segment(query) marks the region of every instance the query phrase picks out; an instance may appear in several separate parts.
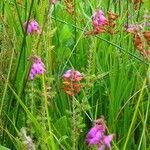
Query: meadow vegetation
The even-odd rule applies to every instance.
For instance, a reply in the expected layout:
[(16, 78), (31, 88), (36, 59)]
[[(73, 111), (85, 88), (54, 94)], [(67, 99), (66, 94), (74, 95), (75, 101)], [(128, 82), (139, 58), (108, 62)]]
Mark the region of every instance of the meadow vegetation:
[(58, 1), (54, 0), (0, 0), (0, 150), (86, 150), (90, 149), (97, 150), (150, 150), (150, 68), (149, 64), (150, 56), (150, 0), (62, 0)]

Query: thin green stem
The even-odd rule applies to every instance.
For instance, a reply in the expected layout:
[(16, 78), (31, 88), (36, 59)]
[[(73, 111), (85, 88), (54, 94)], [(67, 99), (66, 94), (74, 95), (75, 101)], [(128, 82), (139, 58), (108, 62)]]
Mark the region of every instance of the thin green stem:
[(48, 107), (47, 92), (46, 91), (45, 84), (44, 73), (42, 76), (42, 83), (43, 91), (45, 106), (47, 118), (49, 131), (50, 137), (50, 139), (49, 144), (52, 150), (56, 150), (54, 140), (52, 133), (51, 123), (50, 120), (51, 120), (50, 117)]

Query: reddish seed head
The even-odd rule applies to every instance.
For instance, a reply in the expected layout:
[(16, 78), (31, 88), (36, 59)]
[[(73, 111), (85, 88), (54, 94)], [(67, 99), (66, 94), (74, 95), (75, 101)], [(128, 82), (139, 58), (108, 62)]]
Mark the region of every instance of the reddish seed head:
[(71, 96), (75, 94), (78, 94), (80, 92), (81, 88), (81, 84), (79, 83), (82, 79), (82, 76), (80, 72), (72, 69), (69, 69), (68, 72), (67, 70), (63, 76), (64, 82), (63, 81), (64, 87), (64, 89), (67, 94)]

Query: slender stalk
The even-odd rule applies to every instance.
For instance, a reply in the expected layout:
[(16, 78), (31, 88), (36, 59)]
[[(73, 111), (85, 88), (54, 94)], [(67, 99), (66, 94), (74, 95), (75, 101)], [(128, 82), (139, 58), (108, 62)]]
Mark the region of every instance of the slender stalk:
[(54, 140), (52, 133), (51, 122), (50, 121), (51, 119), (49, 114), (48, 105), (47, 94), (45, 86), (45, 84), (44, 73), (42, 76), (42, 81), (43, 93), (44, 97), (45, 107), (47, 118), (49, 131), (50, 137), (49, 141), (50, 140), (48, 143), (52, 150), (56, 150)]
[[(77, 13), (76, 10), (77, 12), (76, 7), (77, 7), (76, 4), (77, 6), (76, 0), (74, 0), (74, 25), (77, 26)], [(77, 30), (78, 29), (74, 28), (75, 42), (76, 44), (77, 40)], [(77, 56), (76, 46), (74, 51), (75, 55), (75, 64), (76, 66)]]
[(76, 150), (76, 139), (77, 141), (76, 136), (76, 108), (75, 99), (73, 95), (72, 97), (72, 128), (73, 126), (72, 131), (72, 150)]

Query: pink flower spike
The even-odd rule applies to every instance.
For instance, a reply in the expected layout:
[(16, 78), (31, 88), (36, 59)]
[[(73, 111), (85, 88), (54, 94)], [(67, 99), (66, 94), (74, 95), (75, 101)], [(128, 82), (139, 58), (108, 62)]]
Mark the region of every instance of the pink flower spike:
[(94, 13), (92, 16), (92, 21), (94, 29), (97, 29), (97, 27), (102, 27), (108, 24), (108, 22), (104, 15), (104, 13), (100, 10), (98, 10), (95, 12)]
[(114, 134), (110, 135), (105, 135), (106, 126), (104, 118), (101, 118), (94, 121), (94, 126), (91, 128), (86, 137), (86, 141), (89, 145), (89, 146), (93, 147), (91, 146), (97, 146), (98, 148), (98, 150), (105, 150), (106, 147), (108, 149), (106, 150), (111, 150), (111, 146), (110, 144), (114, 136)]
[(45, 73), (46, 69), (45, 71), (45, 67), (42, 61), (41, 62), (41, 58), (37, 57), (39, 58), (35, 58), (35, 60), (33, 62), (30, 72), (29, 76), (30, 80), (33, 80), (34, 78), (37, 74), (41, 75), (41, 74)]
[(92, 145), (99, 144), (100, 140), (102, 137), (104, 133), (103, 131), (104, 131), (102, 127), (103, 126), (96, 125), (95, 126), (91, 128), (86, 137), (86, 140), (89, 145)]
[[(29, 21), (28, 28), (27, 27), (27, 32), (28, 34), (32, 34), (36, 32), (36, 33), (40, 34), (41, 32), (39, 25), (35, 20), (31, 20), (33, 21)], [(27, 24), (27, 20), (23, 25), (24, 28), (26, 28)]]

